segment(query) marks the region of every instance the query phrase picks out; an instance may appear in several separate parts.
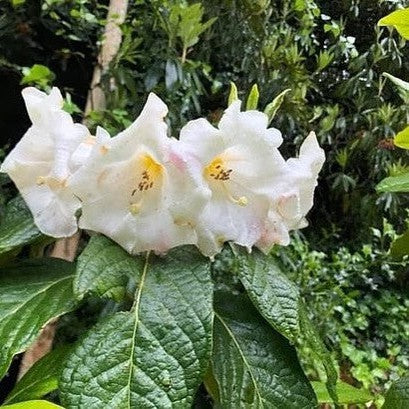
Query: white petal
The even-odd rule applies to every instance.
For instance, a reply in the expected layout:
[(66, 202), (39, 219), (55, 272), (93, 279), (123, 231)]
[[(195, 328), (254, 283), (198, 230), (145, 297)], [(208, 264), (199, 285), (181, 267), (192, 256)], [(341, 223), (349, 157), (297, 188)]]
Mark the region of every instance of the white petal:
[(273, 246), (277, 244), (285, 246), (289, 244), (290, 240), (287, 226), (285, 224), (282, 219), (274, 210), (270, 210), (266, 219), (261, 236), (256, 245), (259, 249), (265, 253), (269, 252)]
[[(84, 165), (90, 157), (93, 151), (98, 149), (103, 151), (107, 148), (110, 137), (109, 133), (104, 129), (100, 127), (97, 127), (96, 136), (88, 135), (88, 137), (85, 137), (76, 149), (71, 156), (71, 168), (75, 171), (80, 167)], [(106, 145), (106, 147), (103, 146)]]
[(42, 129), (32, 126), (29, 129), (5, 159), (1, 167), (1, 172), (9, 173), (15, 166), (16, 162), (26, 163), (44, 162), (51, 163), (53, 160), (53, 142), (47, 133), (42, 132)]
[(179, 140), (184, 144), (186, 149), (193, 153), (202, 163), (207, 163), (215, 156), (222, 152), (225, 148), (225, 144), (219, 131), (215, 128), (204, 118), (200, 118), (189, 122), (181, 129)]
[(317, 180), (318, 174), (322, 167), (325, 160), (325, 155), (323, 150), (318, 143), (315, 135), (312, 131), (301, 146), (299, 158), (293, 158), (288, 160), (287, 163), (291, 172), (291, 177), (295, 186), (298, 187), (301, 213), (304, 217), (313, 205), (314, 191), (317, 184)]
[(48, 123), (50, 112), (55, 111), (61, 110), (63, 103), (63, 99), (61, 94), (58, 88), (54, 87), (48, 96), (45, 92), (40, 91), (33, 87), (28, 87), (22, 90), (22, 95), (24, 99), (29, 116), (33, 124), (44, 125)]
[(268, 123), (268, 119), (267, 115), (259, 111), (250, 111), (240, 112), (241, 101), (234, 101), (225, 112), (219, 124), (219, 129), (224, 133), (229, 144), (239, 141), (250, 143), (258, 143), (259, 140), (263, 140), (266, 143), (275, 148), (281, 145), (282, 141), (281, 132), (274, 128), (267, 129)]
[[(51, 190), (47, 187), (37, 188), (33, 186), (28, 189), (20, 191), (29, 206), (33, 214), (34, 220), (40, 231), (49, 236), (58, 238), (63, 237), (68, 237), (74, 234), (77, 230), (77, 220), (75, 216), (76, 211), (80, 208), (80, 203), (68, 189), (57, 193)], [(33, 204), (37, 203), (42, 204), (33, 209)]]
[(264, 220), (267, 215), (268, 207), (268, 200), (260, 201), (249, 199), (249, 205), (245, 206), (241, 206), (228, 201), (221, 198), (217, 198), (210, 201), (203, 211), (199, 218), (197, 231), (199, 248), (206, 256), (214, 256), (220, 249), (222, 244), (226, 241), (233, 241), (240, 245), (250, 248), (258, 241), (262, 233), (264, 226)]
[(201, 213), (206, 203), (210, 200), (211, 192), (204, 180), (202, 174), (202, 168), (200, 162), (187, 150), (185, 150), (185, 145), (176, 140), (171, 140), (169, 145), (168, 166), (169, 187), (171, 190), (171, 196), (174, 201), (170, 208), (176, 223), (183, 225), (187, 224), (194, 225), (196, 222), (197, 215)]
[(293, 158), (288, 160), (288, 163), (295, 168), (301, 168), (303, 172), (308, 168), (315, 176), (319, 173), (325, 161), (325, 154), (323, 149), (319, 145), (315, 133), (311, 132), (304, 141), (300, 147), (300, 151), (299, 158)]
[(158, 97), (154, 94), (150, 93), (146, 103), (140, 115), (129, 127), (114, 138), (114, 144), (122, 145), (124, 150), (137, 149), (141, 144), (145, 144), (154, 150), (162, 151), (164, 149), (163, 145), (165, 142), (164, 137), (167, 133), (167, 126), (163, 119), (166, 115), (168, 111), (166, 104)]

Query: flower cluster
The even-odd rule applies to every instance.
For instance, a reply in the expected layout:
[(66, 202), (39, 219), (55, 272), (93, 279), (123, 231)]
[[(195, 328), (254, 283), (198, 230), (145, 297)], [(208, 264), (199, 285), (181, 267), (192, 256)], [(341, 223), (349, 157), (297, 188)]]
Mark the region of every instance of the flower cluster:
[(162, 253), (177, 245), (194, 244), (207, 256), (213, 257), (227, 240), (250, 248), (254, 245), (267, 252), (274, 244), (288, 245), (290, 230), (306, 226), (305, 216), (313, 204), (313, 196), (317, 178), (325, 158), (313, 132), (306, 138), (301, 147), (299, 157), (285, 160), (277, 149), (283, 141), (278, 129), (268, 128), (268, 118), (264, 113), (256, 111), (240, 112), (240, 101), (234, 101), (225, 112), (217, 128), (202, 118), (189, 122), (181, 131), (179, 140), (168, 137), (166, 122), (167, 106), (155, 94), (150, 94), (140, 116), (125, 130), (112, 138), (104, 129), (98, 128), (95, 136), (91, 135), (85, 126), (74, 123), (70, 115), (62, 110), (63, 101), (60, 91), (54, 87), (49, 95), (34, 88), (26, 88), (22, 92), (32, 124), (28, 131), (2, 164), (1, 171), (8, 173), (18, 188), (33, 214), (35, 222), (42, 232), (53, 237), (65, 237), (74, 234), (78, 227), (101, 233), (111, 238), (132, 254), (150, 250)]

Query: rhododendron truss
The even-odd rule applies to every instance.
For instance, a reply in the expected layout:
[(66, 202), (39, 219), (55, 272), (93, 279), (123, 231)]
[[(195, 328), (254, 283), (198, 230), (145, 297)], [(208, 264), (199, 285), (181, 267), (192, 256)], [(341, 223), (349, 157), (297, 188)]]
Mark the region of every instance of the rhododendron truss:
[(206, 255), (212, 257), (219, 252), (224, 242), (231, 241), (251, 249), (255, 245), (266, 252), (275, 244), (288, 244), (290, 230), (306, 226), (305, 217), (312, 206), (317, 177), (324, 161), (324, 154), (312, 132), (301, 146), (299, 157), (285, 160), (278, 149), (282, 141), (280, 130), (268, 127), (268, 118), (263, 112), (253, 111), (240, 112), (240, 101), (234, 101), (226, 111), (216, 128), (203, 118), (189, 122), (181, 131), (179, 140), (169, 137), (165, 119), (168, 107), (155, 95), (151, 93), (139, 117), (126, 130), (111, 138), (105, 130), (98, 128), (96, 137), (91, 136), (85, 127), (74, 123), (69, 115), (62, 110), (62, 96), (56, 87), (47, 95), (33, 88), (27, 88), (22, 93), (33, 125), (3, 163), (1, 170), (9, 174), (22, 194), (34, 216), (34, 220), (41, 231), (51, 236), (60, 237), (72, 235), (77, 229), (77, 211), (82, 208), (78, 227), (105, 234), (133, 254), (151, 250), (161, 254), (178, 245), (194, 244)]

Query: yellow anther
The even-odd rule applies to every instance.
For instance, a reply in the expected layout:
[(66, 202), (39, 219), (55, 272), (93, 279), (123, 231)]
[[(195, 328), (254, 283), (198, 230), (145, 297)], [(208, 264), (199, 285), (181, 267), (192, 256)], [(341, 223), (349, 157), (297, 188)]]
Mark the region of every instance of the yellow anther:
[(46, 182), (46, 177), (42, 176), (39, 176), (37, 179), (36, 184), (39, 186), (44, 185)]
[(248, 200), (246, 196), (240, 196), (242, 197), (238, 198), (237, 203), (238, 205), (243, 206), (247, 206), (248, 204)]
[(134, 203), (129, 206), (129, 210), (132, 215), (136, 215), (140, 212), (141, 206), (141, 204), (139, 203)]

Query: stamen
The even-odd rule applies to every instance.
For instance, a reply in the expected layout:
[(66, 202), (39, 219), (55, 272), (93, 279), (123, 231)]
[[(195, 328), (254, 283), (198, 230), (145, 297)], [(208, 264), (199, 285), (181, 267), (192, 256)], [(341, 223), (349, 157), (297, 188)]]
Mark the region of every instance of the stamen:
[(247, 206), (248, 204), (248, 198), (246, 196), (242, 196), (238, 198), (237, 203), (238, 204), (241, 206)]
[(140, 212), (141, 206), (141, 202), (136, 203), (130, 204), (129, 209), (129, 210), (132, 215), (136, 215)]
[[(205, 177), (210, 178), (216, 181), (225, 182), (229, 181), (232, 173), (233, 173), (233, 169), (228, 168), (225, 166), (225, 162), (221, 156), (217, 156), (204, 169), (204, 173)], [(222, 187), (230, 201), (241, 206), (248, 206), (248, 200), (246, 196), (234, 197), (230, 192), (226, 184), (221, 182)]]
[(139, 201), (135, 203), (132, 203), (133, 199), (137, 193), (144, 193), (153, 188), (161, 179), (163, 175), (163, 166), (157, 162), (148, 154), (145, 154), (138, 157), (137, 160), (138, 161), (137, 166), (138, 171), (136, 182), (137, 182), (130, 194), (131, 198), (131, 202), (129, 206), (129, 210), (131, 214), (136, 215), (140, 213), (144, 199), (144, 195), (139, 196)]
[(244, 207), (248, 205), (248, 199), (246, 196), (242, 196), (238, 197), (238, 198), (234, 196), (228, 191), (227, 187), (224, 186), (226, 194), (230, 201), (240, 206)]
[(140, 158), (144, 170), (142, 172), (137, 186), (137, 190), (141, 192), (146, 191), (150, 189), (154, 186), (156, 180), (162, 176), (163, 169), (162, 165), (158, 163), (149, 155), (144, 155)]
[(214, 179), (215, 180), (226, 181), (230, 179), (230, 176), (233, 171), (233, 169), (227, 169), (223, 166), (224, 162), (222, 158), (220, 157), (216, 157), (210, 164), (205, 167), (204, 171), (205, 175)]
[(37, 179), (36, 184), (39, 186), (44, 185), (46, 182), (46, 177), (42, 176), (39, 176)]

